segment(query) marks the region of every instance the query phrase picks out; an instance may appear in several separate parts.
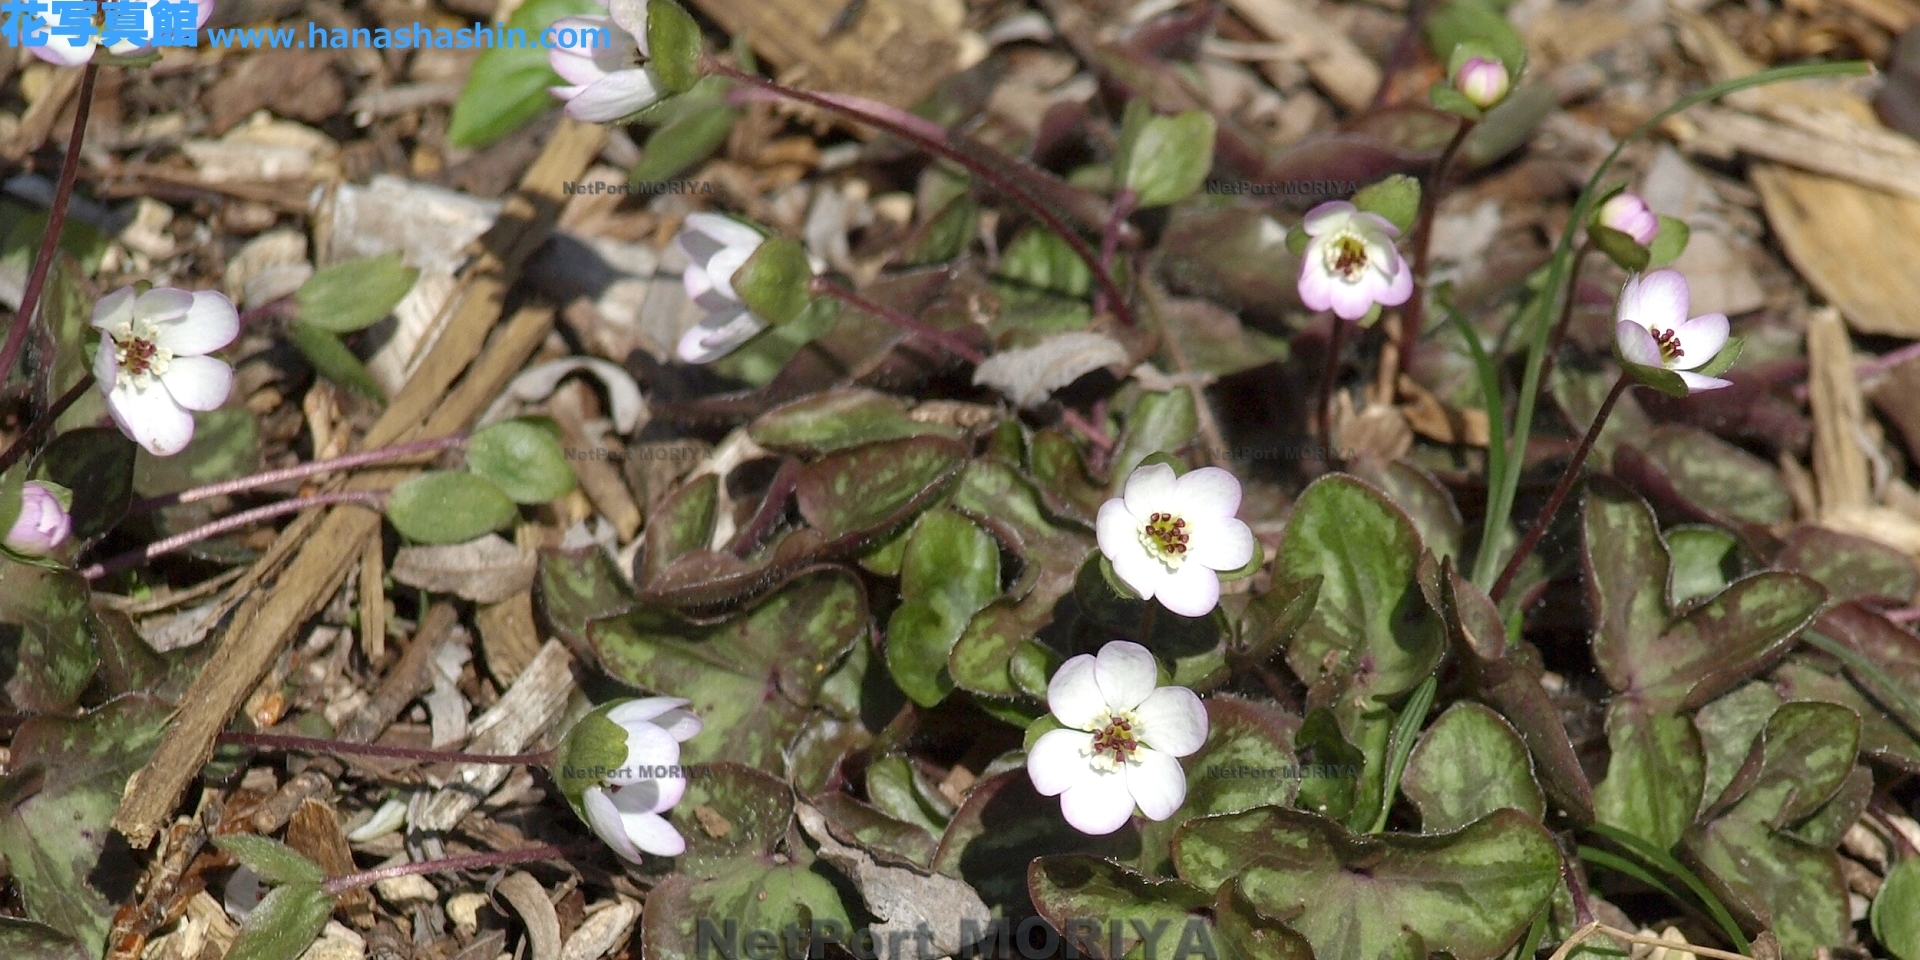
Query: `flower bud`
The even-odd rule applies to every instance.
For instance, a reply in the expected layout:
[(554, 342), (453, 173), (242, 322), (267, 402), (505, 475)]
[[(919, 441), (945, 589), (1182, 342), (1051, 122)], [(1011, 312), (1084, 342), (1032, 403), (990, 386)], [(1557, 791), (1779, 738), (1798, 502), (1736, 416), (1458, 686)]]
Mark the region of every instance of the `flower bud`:
[(17, 553), (30, 556), (45, 556), (67, 539), (71, 530), (71, 517), (54, 492), (39, 482), (29, 482), (22, 485), (20, 511), (17, 518), (5, 537), (5, 547)]
[(1510, 80), (1506, 67), (1497, 60), (1474, 56), (1462, 62), (1452, 78), (1453, 86), (1474, 105), (1484, 110), (1493, 107), (1505, 98), (1510, 88)]
[(1601, 205), (1594, 217), (1595, 223), (1627, 235), (1642, 246), (1651, 245), (1659, 231), (1659, 218), (1651, 211), (1643, 199), (1632, 193), (1622, 192), (1614, 196)]

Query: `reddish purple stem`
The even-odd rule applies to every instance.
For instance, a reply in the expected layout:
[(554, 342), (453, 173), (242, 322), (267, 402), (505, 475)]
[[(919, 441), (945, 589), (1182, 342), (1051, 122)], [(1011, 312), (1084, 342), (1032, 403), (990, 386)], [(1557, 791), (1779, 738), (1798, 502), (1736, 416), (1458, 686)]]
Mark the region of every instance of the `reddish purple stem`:
[(424, 874), (483, 869), (520, 863), (562, 860), (570, 849), (556, 845), (544, 844), (510, 851), (502, 851), (393, 865), (332, 878), (322, 884), (322, 891), (332, 897), (389, 879)]
[(880, 317), (905, 330), (933, 341), (951, 353), (976, 365), (984, 362), (985, 356), (972, 346), (945, 331), (933, 327), (903, 312), (867, 299), (848, 289), (823, 278), (817, 277), (809, 284), (813, 292), (834, 297), (860, 310)]
[(32, 270), (27, 279), (19, 309), (15, 315), (4, 346), (0, 348), (0, 384), (10, 376), (24, 346), (27, 334), (43, 293), (66, 218), (77, 177), (82, 143), (88, 122), (98, 66), (90, 61), (84, 70), (78, 94), (75, 122), (62, 163), (45, 233), (42, 238)]
[(131, 512), (140, 513), (169, 506), (194, 502), (218, 496), (243, 492), (316, 475), (437, 452), (462, 446), (468, 440), (464, 434), (417, 441), (308, 462), (139, 501), (132, 505)]
[(384, 507), (386, 492), (362, 491), (344, 491), (282, 501), (238, 513), (183, 533), (157, 541), (141, 549), (125, 553), (81, 570), (85, 579), (91, 581), (138, 566), (159, 556), (221, 534), (279, 516), (317, 507), (341, 504), (357, 504), (378, 510)]
[(218, 735), (219, 742), (258, 748), (344, 755), (359, 755), (433, 763), (445, 762), (508, 765), (546, 765), (551, 763), (556, 752), (552, 750), (519, 754), (479, 754), (451, 751), (407, 748), (291, 735), (238, 732), (224, 732)]

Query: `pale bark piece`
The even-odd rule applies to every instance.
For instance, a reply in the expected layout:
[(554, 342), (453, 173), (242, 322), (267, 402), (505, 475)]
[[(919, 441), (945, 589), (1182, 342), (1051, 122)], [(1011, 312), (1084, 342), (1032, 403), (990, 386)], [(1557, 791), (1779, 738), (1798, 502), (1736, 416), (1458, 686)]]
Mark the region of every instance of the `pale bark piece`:
[[(217, 737), (297, 629), (324, 606), (381, 528), (382, 515), (356, 505), (305, 514), (287, 527), (227, 596), (240, 606), (216, 650), (183, 698), (183, 706), (150, 761), (129, 779), (112, 824), (136, 848), (147, 847), (212, 754)], [(447, 315), (446, 328), (420, 367), (362, 441), (362, 449), (465, 431), (553, 329), (552, 309), (522, 308), (494, 337), (506, 295), (531, 253), (548, 237), (564, 201), (563, 184), (580, 176), (605, 142), (605, 127), (564, 121), (506, 205), (506, 214), (461, 282), (464, 289)], [(327, 489), (388, 489), (415, 471), (395, 468), (329, 481)], [(261, 588), (276, 572), (281, 573), (271, 590)]]
[(640, 904), (630, 899), (621, 896), (615, 902), (588, 915), (568, 939), (561, 954), (561, 960), (599, 960), (627, 938), (640, 914)]
[(534, 620), (531, 590), (521, 592), (500, 602), (479, 606), (474, 615), (481, 637), (482, 648), (487, 668), (500, 688), (510, 687), (538, 654), (541, 646)]
[(906, 109), (928, 96), (939, 83), (961, 66), (962, 46), (958, 39), (966, 11), (962, 0), (867, 0), (841, 31), (828, 36), (847, 4), (845, 0), (695, 0), (694, 6), (715, 21), (730, 35), (745, 34), (753, 49), (788, 80), (802, 87), (863, 96)]
[(1123, 367), (1130, 359), (1124, 346), (1107, 335), (1086, 331), (1073, 331), (1053, 335), (1033, 346), (998, 351), (977, 366), (973, 380), (974, 384), (992, 386), (1021, 406), (1030, 408), (1044, 402), (1056, 391), (1071, 384), (1086, 374), (1105, 367)]
[(561, 955), (561, 934), (557, 913), (545, 890), (534, 877), (523, 871), (517, 871), (500, 882), (496, 888), (508, 901), (520, 915), (527, 928), (528, 937), (532, 944), (531, 960), (558, 960)]
[(1302, 61), (1314, 81), (1345, 109), (1356, 111), (1367, 108), (1382, 80), (1381, 70), (1356, 44), (1309, 4), (1294, 0), (1229, 0), (1227, 5), (1268, 38), (1302, 51)]
[(397, 553), (391, 568), (391, 575), (397, 582), (438, 593), (451, 593), (477, 603), (498, 603), (532, 587), (537, 569), (537, 555), (530, 549), (517, 546), (494, 533), (474, 540), (456, 544), (402, 547)]
[(1920, 339), (1920, 272), (1913, 268), (1920, 260), (1920, 200), (1897, 196), (1841, 180), (1761, 163), (1750, 174), (1762, 197), (1769, 223), (1791, 260), (1820, 296), (1840, 309), (1853, 329), (1863, 332)]
[(1836, 511), (1848, 510), (1868, 505), (1872, 497), (1867, 462), (1857, 440), (1858, 428), (1864, 421), (1864, 405), (1859, 384), (1854, 374), (1851, 344), (1839, 312), (1829, 307), (1814, 312), (1807, 320), (1807, 350), (1810, 368), (1810, 404), (1814, 423), (1813, 468), (1823, 516)]
[(1687, 117), (1699, 132), (1688, 140), (1688, 149), (1725, 155), (1733, 150), (1814, 172), (1844, 179), (1885, 192), (1920, 200), (1920, 147), (1908, 149), (1908, 143), (1889, 149), (1885, 138), (1858, 133), (1852, 122), (1836, 118), (1816, 119), (1817, 114), (1804, 115), (1802, 124), (1792, 125), (1732, 110), (1700, 106)]
[[(558, 640), (548, 640), (539, 653), (496, 704), (472, 724), (473, 736), (465, 751), (486, 754), (514, 754), (526, 750), (561, 719), (574, 686), (571, 655)], [(514, 768), (498, 764), (460, 764), (448, 782), (452, 785), (437, 792), (410, 821), (415, 829), (430, 832), (451, 830), (508, 776)]]

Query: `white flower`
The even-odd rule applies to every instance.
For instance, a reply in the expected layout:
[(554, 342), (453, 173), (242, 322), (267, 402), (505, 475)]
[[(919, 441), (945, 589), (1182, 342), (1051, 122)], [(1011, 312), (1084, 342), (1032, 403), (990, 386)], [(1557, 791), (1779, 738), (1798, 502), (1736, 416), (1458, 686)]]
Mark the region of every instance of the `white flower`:
[(679, 832), (661, 814), (678, 803), (686, 790), (686, 779), (679, 767), (680, 743), (699, 733), (703, 724), (684, 707), (688, 700), (668, 697), (654, 697), (618, 702), (600, 715), (624, 733), (624, 762), (605, 770), (562, 771), (563, 775), (582, 773), (595, 784), (582, 790), (579, 805), (591, 830), (626, 860), (639, 863), (643, 852), (673, 857), (684, 852), (686, 844)]
[(1596, 223), (1625, 234), (1642, 246), (1650, 245), (1659, 233), (1659, 223), (1657, 215), (1651, 211), (1642, 198), (1632, 193), (1623, 192), (1613, 196), (1600, 206), (1593, 217)]
[(192, 292), (171, 288), (154, 288), (137, 295), (133, 288), (123, 288), (97, 302), (91, 324), (104, 333), (92, 369), (115, 422), (126, 435), (157, 456), (170, 456), (187, 447), (195, 430), (192, 412), (218, 409), (228, 398), (233, 377), (232, 367), (208, 354), (231, 343), (239, 331), (239, 316), (230, 300), (218, 292)]
[[(28, 50), (42, 60), (57, 66), (82, 66), (88, 63), (102, 45), (100, 32), (97, 28), (81, 43), (71, 36), (60, 36), (48, 27), (54, 22), (47, 14), (41, 14), (41, 25), (34, 35), (45, 35), (45, 44), (29, 44)], [(135, 12), (143, 19), (140, 27), (126, 32), (147, 38), (149, 43), (141, 44), (125, 39), (117, 39), (106, 47), (111, 53), (124, 56), (144, 53), (158, 46), (171, 45), (155, 41), (175, 39), (172, 35), (157, 31), (155, 14), (151, 4), (144, 4)], [(193, 30), (197, 31), (204, 26), (214, 11), (216, 0), (190, 0), (196, 9)], [(175, 32), (185, 33), (185, 24), (171, 24)]]
[(705, 364), (726, 355), (767, 327), (768, 322), (750, 312), (733, 288), (730, 280), (767, 238), (747, 224), (722, 215), (699, 212), (688, 215), (674, 242), (684, 252), (689, 262), (682, 277), (688, 297), (708, 314), (682, 337), (675, 352), (684, 363)]
[(555, 31), (570, 31), (580, 42), (572, 46), (551, 48), (548, 63), (569, 85), (549, 88), (550, 92), (565, 101), (567, 115), (582, 122), (608, 122), (626, 118), (660, 99), (662, 92), (658, 79), (640, 62), (648, 57), (646, 4), (643, 0), (602, 0), (601, 5), (609, 7), (610, 16), (572, 16), (559, 18), (551, 25)]
[(1365, 316), (1375, 304), (1394, 307), (1407, 301), (1412, 293), (1412, 270), (1392, 242), (1400, 231), (1381, 215), (1361, 211), (1347, 201), (1330, 201), (1313, 208), (1303, 220), (1303, 229), (1311, 237), (1304, 252), (1298, 290), (1303, 303), (1314, 311), (1330, 309), (1341, 319), (1356, 320)]
[(45, 483), (29, 481), (22, 485), (19, 512), (4, 539), (4, 547), (17, 553), (29, 556), (45, 556), (66, 540), (71, 531), (71, 518), (58, 496)]
[(1198, 617), (1211, 612), (1220, 595), (1218, 571), (1237, 571), (1252, 559), (1255, 546), (1250, 527), (1235, 517), (1241, 498), (1240, 484), (1230, 472), (1216, 467), (1202, 468), (1177, 477), (1167, 464), (1152, 464), (1136, 469), (1128, 479), (1122, 497), (1109, 500), (1099, 510), (1096, 528), (1099, 548), (1112, 564), (1115, 574), (1144, 599), (1158, 599), (1168, 609), (1183, 616)]
[(1621, 358), (1629, 363), (1673, 371), (1684, 381), (1690, 393), (1732, 386), (1731, 381), (1691, 372), (1712, 360), (1729, 341), (1729, 321), (1724, 314), (1710, 314), (1688, 319), (1689, 289), (1686, 280), (1677, 270), (1665, 269), (1630, 278), (1619, 299), (1615, 342)]
[(1069, 659), (1051, 679), (1048, 689), (1049, 711), (1066, 727), (1041, 735), (1029, 753), (1026, 767), (1037, 791), (1044, 796), (1061, 796), (1063, 816), (1076, 829), (1093, 836), (1112, 833), (1126, 823), (1137, 806), (1149, 819), (1168, 820), (1186, 798), (1186, 776), (1176, 758), (1194, 753), (1205, 743), (1209, 723), (1203, 704), (1190, 689), (1174, 686), (1156, 688), (1156, 662), (1144, 647), (1125, 640), (1107, 643), (1096, 656), (1085, 654)]

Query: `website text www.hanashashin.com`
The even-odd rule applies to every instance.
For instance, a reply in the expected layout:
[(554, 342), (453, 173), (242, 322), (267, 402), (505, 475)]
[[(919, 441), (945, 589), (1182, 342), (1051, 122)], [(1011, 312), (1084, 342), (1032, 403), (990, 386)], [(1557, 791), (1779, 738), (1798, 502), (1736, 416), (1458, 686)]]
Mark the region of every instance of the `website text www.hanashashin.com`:
[(604, 28), (549, 27), (536, 33), (520, 28), (476, 24), (460, 27), (430, 27), (421, 23), (389, 28), (327, 28), (313, 22), (302, 27), (195, 29), (196, 6), (187, 0), (6, 0), (0, 3), (0, 35), (9, 46), (42, 46), (54, 38), (80, 45), (93, 38), (108, 46), (129, 43), (142, 47), (198, 47), (203, 33), (208, 45), (216, 48), (331, 49), (487, 49), (496, 48), (569, 49), (600, 49), (613, 45), (612, 31)]

